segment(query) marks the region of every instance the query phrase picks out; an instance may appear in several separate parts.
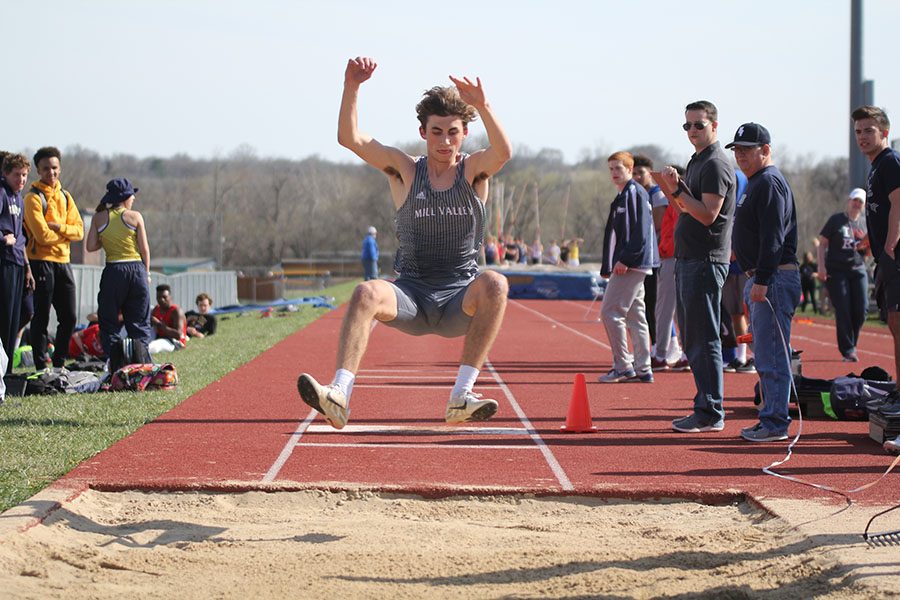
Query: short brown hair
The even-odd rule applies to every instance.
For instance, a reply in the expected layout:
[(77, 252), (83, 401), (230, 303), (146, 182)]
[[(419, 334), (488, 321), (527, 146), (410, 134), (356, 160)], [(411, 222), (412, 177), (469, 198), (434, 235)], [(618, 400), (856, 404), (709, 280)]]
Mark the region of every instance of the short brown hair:
[(632, 171), (635, 164), (634, 156), (630, 152), (624, 151), (619, 151), (614, 153), (608, 157), (607, 162), (617, 161), (621, 161), (626, 168)]
[(880, 129), (885, 130), (890, 130), (890, 122), (884, 109), (875, 106), (865, 105), (855, 109), (851, 114), (851, 118), (854, 122), (860, 120), (870, 118), (874, 120)]
[(422, 127), (426, 127), (429, 116), (458, 116), (465, 126), (477, 118), (477, 113), (474, 107), (466, 103), (462, 100), (456, 87), (446, 87), (436, 86), (424, 92), (424, 98), (416, 105), (416, 113)]
[(716, 122), (718, 121), (718, 112), (716, 107), (712, 102), (704, 100), (700, 100), (688, 104), (685, 108), (685, 112), (693, 110), (702, 110), (706, 112), (707, 116), (711, 121)]
[(2, 174), (9, 174), (15, 169), (25, 168), (26, 170), (30, 170), (31, 164), (25, 156), (21, 154), (5, 153), (2, 159)]
[(195, 304), (199, 304), (202, 300), (208, 300), (211, 307), (213, 305), (213, 301), (212, 299), (207, 293), (203, 292), (203, 293), (198, 294), (195, 300)]

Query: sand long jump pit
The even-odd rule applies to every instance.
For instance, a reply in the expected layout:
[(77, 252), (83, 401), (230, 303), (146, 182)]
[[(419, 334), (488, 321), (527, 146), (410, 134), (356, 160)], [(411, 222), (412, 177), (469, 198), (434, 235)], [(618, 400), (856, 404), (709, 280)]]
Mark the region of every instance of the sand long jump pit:
[[(682, 501), (638, 502), (579, 497), (465, 496), (428, 500), (413, 496), (362, 491), (246, 492), (241, 494), (109, 492), (88, 490), (64, 502), (39, 523), (27, 514), (41, 509), (40, 495), (3, 515), (0, 531), (0, 598), (243, 598), (266, 597), (325, 598), (877, 598), (900, 592), (900, 547), (868, 548), (858, 535), (875, 509), (855, 506), (834, 516), (840, 505), (803, 501), (776, 501), (768, 504), (781, 518), (747, 501), (715, 506)], [(900, 510), (878, 522), (883, 530), (900, 528)]]

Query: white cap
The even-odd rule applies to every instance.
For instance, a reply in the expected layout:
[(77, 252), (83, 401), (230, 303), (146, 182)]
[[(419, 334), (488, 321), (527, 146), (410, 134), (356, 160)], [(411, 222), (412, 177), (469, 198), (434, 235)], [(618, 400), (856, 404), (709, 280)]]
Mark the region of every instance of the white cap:
[(368, 234), (373, 235), (375, 235), (377, 232), (376, 228), (374, 226), (370, 226), (368, 229)]
[(867, 195), (865, 190), (861, 188), (854, 188), (850, 193), (848, 199), (852, 199), (857, 198), (864, 202), (866, 201)]

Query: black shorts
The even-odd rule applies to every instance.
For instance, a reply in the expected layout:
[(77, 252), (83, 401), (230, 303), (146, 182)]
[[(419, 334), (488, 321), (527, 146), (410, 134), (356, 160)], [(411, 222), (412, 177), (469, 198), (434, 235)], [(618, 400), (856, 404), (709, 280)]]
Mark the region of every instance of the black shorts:
[(436, 287), (415, 279), (405, 279), (401, 278), (391, 282), (396, 296), (398, 313), (396, 319), (382, 324), (395, 328), (412, 335), (436, 334), (448, 338), (463, 336), (467, 333), (472, 318), (463, 311), (462, 304), (466, 292), (475, 278), (448, 285)]
[(900, 312), (900, 267), (896, 261), (883, 252), (877, 263), (875, 274), (875, 298), (883, 320), (885, 320), (888, 312)]
[(728, 273), (722, 291), (722, 302), (725, 309), (731, 317), (745, 315), (745, 307), (743, 299), (743, 291), (748, 278), (744, 272)]

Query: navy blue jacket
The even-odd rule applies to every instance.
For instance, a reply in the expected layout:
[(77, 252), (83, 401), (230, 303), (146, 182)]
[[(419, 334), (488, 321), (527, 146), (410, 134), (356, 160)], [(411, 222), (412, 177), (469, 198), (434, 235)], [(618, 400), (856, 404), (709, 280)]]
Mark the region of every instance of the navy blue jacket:
[(23, 266), (25, 262), (25, 251), (26, 239), (23, 228), (23, 199), (19, 193), (13, 193), (5, 180), (0, 177), (0, 234), (5, 235), (12, 233), (16, 236), (16, 245), (8, 246), (0, 241), (0, 259), (5, 263), (11, 263)]
[(616, 262), (620, 262), (630, 268), (647, 270), (658, 267), (660, 263), (648, 192), (633, 180), (629, 180), (621, 192), (617, 194), (611, 204), (604, 234), (603, 257), (601, 268), (601, 275), (608, 278)]
[(767, 286), (778, 265), (797, 264), (797, 218), (792, 190), (781, 172), (774, 165), (768, 165), (750, 177), (745, 193), (739, 200), (735, 213), (733, 243), (738, 263), (743, 271), (755, 270), (754, 283)]

